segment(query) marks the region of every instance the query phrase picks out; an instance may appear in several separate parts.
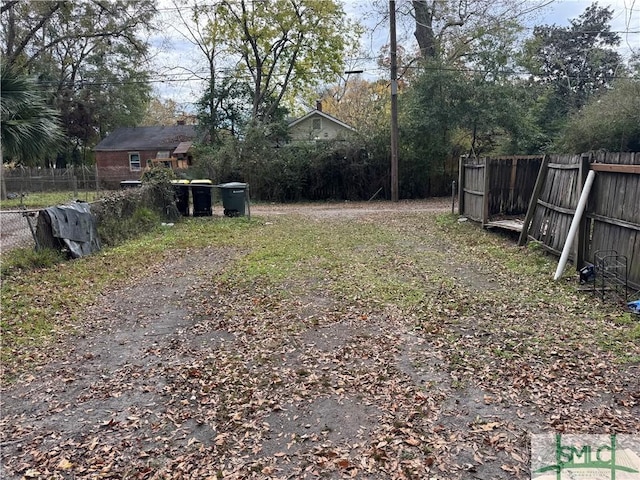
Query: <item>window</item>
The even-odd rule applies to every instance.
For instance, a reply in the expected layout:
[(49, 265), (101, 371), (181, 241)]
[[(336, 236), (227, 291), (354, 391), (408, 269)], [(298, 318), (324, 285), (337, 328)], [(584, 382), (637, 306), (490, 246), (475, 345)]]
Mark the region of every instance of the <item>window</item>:
[(141, 167), (140, 156), (138, 152), (130, 152), (129, 154), (129, 158), (130, 170), (133, 171), (140, 171)]
[(170, 158), (170, 152), (168, 151), (161, 151), (157, 152), (156, 158), (161, 159), (166, 159)]
[(321, 119), (319, 118), (315, 119), (313, 119), (313, 130), (321, 130)]

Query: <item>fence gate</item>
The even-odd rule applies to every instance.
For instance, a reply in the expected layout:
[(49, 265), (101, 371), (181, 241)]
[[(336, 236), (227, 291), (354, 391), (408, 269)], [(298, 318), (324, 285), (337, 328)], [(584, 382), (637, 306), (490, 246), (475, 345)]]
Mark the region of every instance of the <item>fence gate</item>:
[(527, 212), (531, 196), (543, 159), (541, 155), (490, 157), (480, 158), (461, 157), (459, 169), (459, 213), (475, 221), (481, 222), (486, 228), (497, 227), (520, 231), (522, 223), (521, 219)]
[(464, 156), (460, 158), (459, 177), (459, 212), (474, 221), (480, 222), (484, 225), (488, 219), (488, 191), (487, 158), (481, 158)]

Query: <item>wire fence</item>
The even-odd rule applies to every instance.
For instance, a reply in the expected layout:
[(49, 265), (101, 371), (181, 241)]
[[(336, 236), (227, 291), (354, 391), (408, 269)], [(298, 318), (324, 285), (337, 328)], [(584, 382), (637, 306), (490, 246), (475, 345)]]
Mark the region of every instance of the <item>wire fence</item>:
[(43, 208), (37, 208), (30, 206), (30, 199), (43, 193), (51, 205), (62, 204), (78, 200), (85, 201), (92, 201), (106, 193), (101, 191), (95, 167), (91, 166), (78, 166), (61, 169), (19, 166), (10, 168), (5, 166), (2, 173), (2, 180), (9, 206), (3, 201), (3, 206), (0, 210), (0, 254), (16, 248), (35, 248), (35, 234), (38, 217), (38, 212)]
[[(145, 214), (139, 213), (151, 210), (162, 220), (176, 220), (180, 214), (175, 205), (175, 192), (173, 188), (167, 189), (160, 185), (150, 184), (139, 188), (126, 188), (111, 192), (103, 191), (106, 196), (88, 202), (97, 225), (101, 230), (102, 239), (105, 245), (113, 245), (148, 230), (151, 224), (145, 221)], [(27, 207), (22, 204), (12, 204), (15, 206), (0, 209), (0, 254), (19, 248), (34, 248), (47, 247), (43, 242), (42, 232), (38, 232), (38, 222), (40, 214), (46, 207)], [(43, 205), (64, 205), (79, 201), (67, 198), (66, 192), (40, 193), (39, 199), (45, 198)], [(56, 200), (63, 197), (62, 201)]]
[(35, 248), (35, 232), (38, 218), (39, 210), (26, 209), (24, 210), (0, 210), (0, 254), (16, 248)]
[(4, 168), (3, 173), (3, 181), (8, 195), (17, 197), (33, 193), (64, 191), (74, 192), (74, 196), (81, 196), (82, 192), (96, 192), (99, 188), (99, 182), (95, 167), (89, 166), (78, 166), (62, 169), (32, 168), (26, 167)]

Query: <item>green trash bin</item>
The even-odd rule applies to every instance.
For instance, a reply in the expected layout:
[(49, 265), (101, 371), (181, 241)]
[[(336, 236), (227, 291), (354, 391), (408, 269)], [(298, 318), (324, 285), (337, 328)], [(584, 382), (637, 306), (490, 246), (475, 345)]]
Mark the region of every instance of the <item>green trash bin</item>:
[(212, 190), (213, 188), (212, 181), (207, 179), (201, 180), (192, 180), (189, 185), (191, 186), (193, 205), (193, 216), (212, 216)]
[(246, 194), (247, 184), (239, 182), (231, 182), (218, 185), (216, 186), (220, 189), (224, 211), (224, 215), (229, 217), (244, 216), (245, 214)]
[(180, 214), (184, 216), (189, 216), (189, 180), (172, 180), (171, 182), (173, 187), (176, 201), (176, 207)]

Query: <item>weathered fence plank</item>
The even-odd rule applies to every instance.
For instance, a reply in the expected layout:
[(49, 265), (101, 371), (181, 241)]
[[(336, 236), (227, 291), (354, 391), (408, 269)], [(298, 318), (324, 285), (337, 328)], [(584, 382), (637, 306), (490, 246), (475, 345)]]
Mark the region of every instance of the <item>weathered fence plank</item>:
[(460, 175), (459, 213), (483, 224), (491, 226), (491, 220), (517, 216), (524, 217), (528, 211), (529, 201), (535, 186), (543, 156), (516, 156), (489, 158), (461, 157), (460, 164)]
[[(628, 278), (630, 285), (640, 288), (640, 153), (600, 153), (587, 155), (549, 155), (539, 162), (541, 166), (534, 176), (531, 170), (525, 170), (528, 164), (515, 157), (468, 161), (460, 165), (466, 170), (460, 174), (471, 181), (470, 169), (483, 170), (476, 164), (484, 161), (489, 176), (487, 189), (478, 188), (480, 179), (475, 179), (473, 195), (480, 200), (486, 198), (489, 203), (489, 217), (498, 214), (506, 215), (516, 211), (523, 202), (527, 204), (525, 220), (519, 241), (523, 245), (529, 238), (539, 241), (545, 249), (559, 255), (564, 246), (586, 176), (589, 170), (597, 171), (593, 187), (571, 256), (579, 269), (588, 261), (593, 262), (597, 251), (612, 250), (628, 259)], [(459, 212), (474, 220), (481, 221), (481, 211), (465, 208)], [(523, 193), (529, 186), (521, 181), (522, 177), (535, 179), (525, 197)], [(473, 202), (468, 198), (468, 206)]]
[(627, 259), (629, 284), (640, 288), (640, 155), (628, 152), (618, 153), (609, 153), (601, 152), (595, 155), (595, 160), (590, 167), (597, 172), (595, 186), (587, 215), (592, 223), (592, 235), (589, 251), (591, 262), (598, 252), (611, 250)]
[(548, 171), (548, 167), (549, 159), (547, 155), (545, 155), (542, 160), (532, 193), (528, 203), (527, 213), (524, 220), (522, 230), (518, 242), (519, 247), (527, 243), (527, 233), (528, 232), (533, 218), (533, 214), (535, 210), (535, 206), (539, 198), (545, 183)]
[(522, 237), (535, 239), (551, 252), (558, 254), (562, 251), (577, 204), (580, 192), (577, 187), (582, 183), (580, 177), (580, 158), (572, 155), (551, 155), (549, 157), (544, 185), (538, 198), (533, 207), (533, 212), (527, 212), (533, 217), (528, 232), (523, 232)]
[(483, 159), (471, 158), (462, 157), (460, 162), (461, 170), (459, 178), (460, 180), (460, 190), (459, 213), (465, 215), (469, 218), (475, 221), (482, 222), (484, 213), (485, 171), (486, 167)]

